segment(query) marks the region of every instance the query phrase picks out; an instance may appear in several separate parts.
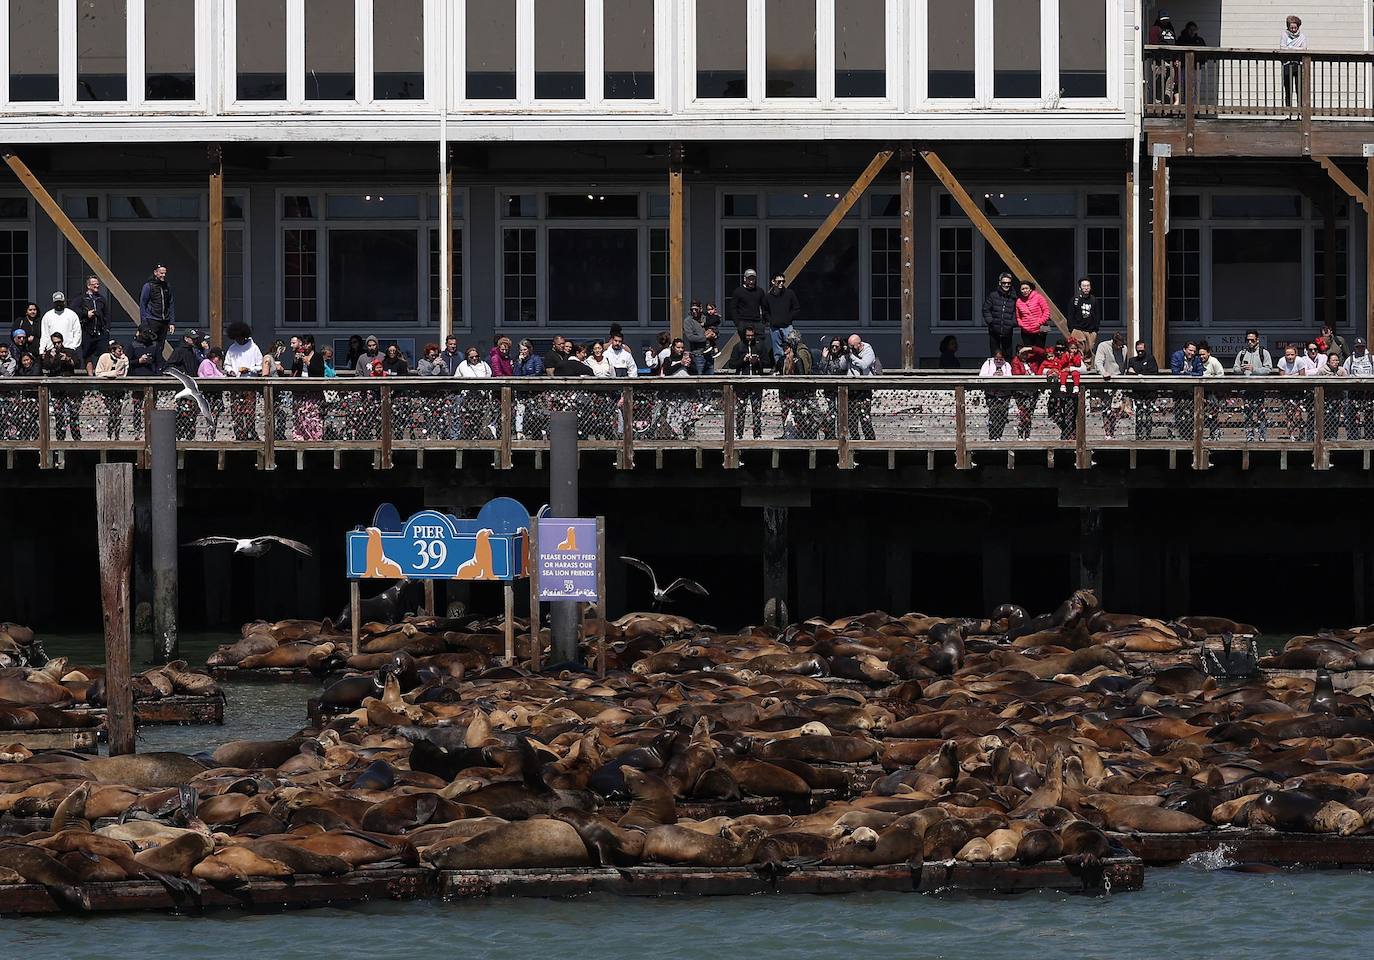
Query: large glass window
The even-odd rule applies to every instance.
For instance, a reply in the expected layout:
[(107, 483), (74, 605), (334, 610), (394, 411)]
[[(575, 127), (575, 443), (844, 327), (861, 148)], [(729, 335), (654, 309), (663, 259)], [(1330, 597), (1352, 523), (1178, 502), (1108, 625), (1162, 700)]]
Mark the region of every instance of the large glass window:
[(1087, 232), (1087, 276), (1092, 282), (1094, 292), (1101, 306), (1100, 319), (1103, 324), (1114, 325), (1121, 322), (1121, 229), (1114, 227), (1088, 227)]
[(1200, 321), (1200, 282), (1201, 266), (1200, 243), (1201, 231), (1197, 228), (1181, 228), (1175, 227), (1168, 232), (1166, 242), (1167, 286), (1167, 300), (1166, 317), (1169, 324), (1196, 323)]
[(927, 39), (928, 49), (928, 97), (935, 99), (973, 99), (975, 95), (975, 4), (969, 0), (929, 0)]
[(548, 322), (554, 326), (588, 322), (609, 325), (612, 321), (628, 325), (638, 323), (638, 285), (635, 279), (640, 275), (637, 229), (565, 228), (548, 228)]
[(329, 322), (335, 324), (416, 324), (418, 320), (418, 235), (414, 229), (332, 229), (328, 231)]
[(355, 75), (355, 5), (353, 0), (305, 0), (305, 97), (309, 100), (351, 100), (356, 98)]
[[(758, 258), (758, 248), (757, 229), (753, 227), (728, 227), (723, 230), (722, 261), (723, 288), (727, 298), (734, 288), (742, 283), (744, 272), (750, 269), (759, 270), (762, 266)], [(726, 305), (719, 305), (723, 314), (729, 309)], [(726, 317), (733, 321), (735, 317)]]
[(9, 26), (10, 100), (14, 102), (49, 102), (59, 100), (58, 68), (59, 52), (58, 4), (53, 0), (10, 0), (8, 8)]
[(196, 99), (195, 59), (196, 35), (196, 4), (185, 0), (145, 0), (145, 99), (151, 101), (182, 101)]
[(814, 0), (766, 0), (766, 96), (770, 98), (814, 98), (816, 94), (817, 52), (816, 35), (816, 5)]
[(973, 321), (973, 228), (957, 227), (940, 227), (938, 241), (938, 303), (937, 322), (941, 325), (970, 325)]
[(747, 66), (748, 58), (747, 0), (696, 0), (696, 86), (698, 99), (748, 97)]
[[(1269, 321), (1283, 321), (1299, 324), (1304, 322), (1302, 263), (1303, 230), (1297, 229), (1215, 229), (1211, 230), (1212, 252), (1212, 322), (1217, 323), (1247, 323)], [(1264, 277), (1264, 283), (1256, 283), (1256, 277)]]
[(871, 285), (871, 318), (873, 323), (898, 323), (901, 318), (901, 249), (900, 230), (895, 227), (875, 227), (870, 231), (871, 253), (870, 281)]
[[(803, 319), (835, 322), (852, 325), (859, 323), (861, 306), (859, 264), (859, 230), (854, 228), (838, 228), (829, 236), (791, 286), (800, 300)], [(773, 227), (768, 230), (770, 274), (784, 271), (815, 232), (814, 227)]]
[(237, 0), (236, 35), (237, 79), (237, 98), (241, 101), (285, 100), (287, 95), (286, 0)]
[(537, 99), (583, 99), (586, 95), (585, 68), (585, 0), (535, 0), (535, 61), (534, 94)]
[(663, 228), (650, 228), (649, 233), (649, 322), (651, 326), (661, 323), (670, 324), (672, 319), (669, 313), (669, 289), (668, 230)]
[(378, 100), (424, 99), (424, 0), (386, 0), (373, 6), (374, 98)]
[(286, 229), (283, 234), (283, 323), (288, 326), (318, 323), (318, 231), (314, 229)]
[[(431, 228), (429, 232), (429, 279), (430, 323), (436, 325), (440, 322), (441, 314), (440, 284), (442, 271), (441, 260), (440, 230)], [(453, 322), (456, 327), (463, 323), (463, 229), (454, 229), (452, 233), (452, 254), (453, 270), (450, 289)]]
[(503, 229), (503, 319), (506, 324), (519, 323), (534, 323), (537, 319), (537, 229), (521, 227)]
[[(1010, 249), (1018, 253), (1024, 265), (1039, 282), (1046, 296), (1062, 304), (1074, 288), (1079, 278), (1076, 268), (1076, 230), (1071, 227), (1003, 227), (999, 225), (999, 230)], [(984, 246), (984, 276), (990, 280), (1005, 271), (1017, 274), (990, 247)]]
[(1101, 0), (1060, 0), (1060, 88), (1062, 96), (1070, 98), (1106, 98), (1107, 92), (1106, 4)]
[(128, 99), (127, 80), (127, 0), (79, 0), (77, 10), (77, 95), (79, 101), (122, 101)]
[[(168, 282), (174, 295), (176, 322), (181, 329), (201, 328), (203, 319), (201, 311), (200, 232), (195, 229), (138, 229), (123, 226), (109, 229), (110, 265), (117, 278), (136, 297), (156, 264), (168, 266)], [(110, 298), (112, 322), (133, 324), (114, 298)]]
[(1038, 99), (1041, 95), (1041, 0), (995, 0), (994, 55), (994, 71), (993, 94), (995, 98), (1010, 99)]
[(0, 227), (0, 316), (7, 322), (11, 319), (22, 315), (29, 299), (29, 233), (27, 228)]
[(604, 98), (609, 99), (650, 100), (655, 96), (655, 59), (654, 0), (604, 0)]
[(886, 97), (886, 16), (884, 0), (847, 0), (835, 6), (835, 96), (841, 98), (865, 97), (876, 98)]
[[(1334, 230), (1334, 245), (1335, 255), (1331, 264), (1333, 281), (1331, 295), (1334, 300), (1333, 310), (1335, 323), (1340, 326), (1348, 316), (1349, 279), (1348, 274), (1348, 235), (1345, 228)], [(1325, 252), (1325, 229), (1318, 228), (1313, 231), (1314, 304), (1314, 316), (1323, 319), (1327, 317), (1327, 264)]]
[(466, 97), (472, 100), (491, 100), (514, 99), (516, 95), (516, 5), (506, 0), (468, 0), (466, 20)]

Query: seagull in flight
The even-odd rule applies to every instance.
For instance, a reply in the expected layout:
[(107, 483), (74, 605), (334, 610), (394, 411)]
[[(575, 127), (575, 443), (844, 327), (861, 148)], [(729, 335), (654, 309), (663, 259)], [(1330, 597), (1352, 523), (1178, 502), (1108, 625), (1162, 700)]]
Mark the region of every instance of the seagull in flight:
[(234, 545), (234, 553), (255, 559), (260, 557), (269, 551), (274, 544), (279, 543), (307, 557), (313, 557), (313, 551), (309, 546), (298, 541), (273, 535), (245, 539), (219, 536), (212, 536), (189, 542), (184, 546), (193, 547), (205, 547), (219, 545)]
[(166, 372), (179, 381), (183, 388), (173, 398), (178, 401), (185, 399), (194, 401), (199, 409), (201, 416), (208, 420), (213, 419), (213, 415), (207, 400), (197, 385), (196, 381), (179, 369), (169, 368)]
[(669, 602), (672, 594), (679, 590), (683, 589), (702, 597), (709, 597), (708, 591), (699, 583), (691, 579), (680, 577), (671, 582), (666, 588), (660, 589), (655, 573), (649, 565), (643, 561), (629, 556), (620, 556), (622, 561), (648, 575), (651, 580), (655, 609), (659, 608), (665, 602)]

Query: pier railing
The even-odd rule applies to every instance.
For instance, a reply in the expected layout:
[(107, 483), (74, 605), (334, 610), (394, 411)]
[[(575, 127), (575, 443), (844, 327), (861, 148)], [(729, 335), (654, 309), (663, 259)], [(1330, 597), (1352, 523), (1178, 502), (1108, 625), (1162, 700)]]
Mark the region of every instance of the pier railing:
[(1314, 120), (1374, 118), (1374, 53), (1265, 50), (1180, 46), (1145, 46), (1143, 68), (1143, 100), (1145, 117), (1179, 118), (1191, 123), (1197, 118), (1219, 118), (1291, 120), (1309, 124)]
[(211, 414), (205, 417), (190, 400), (176, 401), (173, 380), (0, 379), (0, 433), (8, 467), (34, 453), (41, 467), (66, 466), (67, 454), (81, 451), (146, 460), (149, 419), (154, 408), (177, 409), (178, 449), (185, 455), (225, 457), (253, 455), (263, 470), (332, 454), (337, 467), (345, 455), (369, 454), (376, 469), (388, 469), (401, 459), (422, 467), (427, 457), (484, 456), (497, 468), (508, 468), (521, 453), (546, 451), (548, 418), (557, 410), (576, 413), (583, 450), (605, 451), (624, 469), (648, 452), (695, 450), (700, 465), (708, 454), (733, 469), (750, 451), (803, 452), (847, 468), (864, 456), (925, 454), (964, 469), (1000, 454), (1060, 456), (1087, 470), (1101, 451), (1158, 451), (1202, 469), (1215, 451), (1236, 451), (1245, 465), (1256, 451), (1296, 454), (1323, 470), (1337, 452), (1368, 467), (1374, 443), (1374, 378), (1086, 378), (1077, 393), (1044, 379), (925, 375), (866, 378), (715, 377), (654, 379), (338, 380), (249, 379), (201, 381)]

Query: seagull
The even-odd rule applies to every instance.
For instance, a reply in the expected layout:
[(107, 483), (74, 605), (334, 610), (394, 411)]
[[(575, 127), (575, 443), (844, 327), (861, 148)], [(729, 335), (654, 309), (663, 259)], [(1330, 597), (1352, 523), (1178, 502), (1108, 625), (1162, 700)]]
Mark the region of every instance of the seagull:
[(655, 573), (649, 565), (643, 561), (629, 556), (620, 556), (622, 561), (648, 575), (651, 580), (654, 604), (657, 610), (664, 602), (669, 602), (671, 594), (680, 589), (684, 589), (702, 597), (709, 597), (708, 591), (699, 583), (691, 579), (680, 577), (671, 582), (666, 588), (660, 590)]
[(185, 399), (192, 400), (197, 404), (201, 416), (208, 420), (213, 419), (213, 415), (207, 400), (199, 388), (195, 380), (188, 376), (183, 371), (170, 367), (166, 372), (182, 383), (183, 389), (176, 394), (174, 399), (178, 401)]
[(255, 559), (264, 555), (275, 543), (279, 543), (307, 557), (313, 557), (313, 550), (308, 546), (298, 541), (273, 535), (245, 539), (219, 536), (208, 537), (186, 543), (187, 547), (202, 547), (233, 544), (235, 548), (234, 553)]

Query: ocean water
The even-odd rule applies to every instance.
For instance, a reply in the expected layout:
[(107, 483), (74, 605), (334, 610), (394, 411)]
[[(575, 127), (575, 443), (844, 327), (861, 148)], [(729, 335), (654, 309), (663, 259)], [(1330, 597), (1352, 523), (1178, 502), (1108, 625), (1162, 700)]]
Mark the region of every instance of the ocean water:
[[(506, 899), (449, 903), (388, 903), (265, 914), (218, 912), (199, 917), (152, 914), (0, 918), (0, 960), (117, 960), (136, 958), (304, 960), (441, 956), (485, 960), (548, 958), (728, 960), (762, 957), (849, 960), (868, 958), (1007, 960), (1102, 958), (1106, 960), (1185, 960), (1220, 957), (1230, 960), (1319, 960), (1370, 957), (1374, 935), (1374, 875), (1358, 871), (1286, 871), (1262, 874), (1232, 872), (1224, 852), (1173, 868), (1148, 870), (1142, 892), (1092, 897), (1054, 893), (990, 896), (951, 894), (859, 894), (829, 897), (625, 898), (598, 896), (560, 900)], [(309, 685), (230, 684), (225, 727), (147, 727), (139, 732), (139, 750), (201, 750), (231, 739), (283, 737), (304, 726)], [(92, 663), (100, 659), (98, 637), (76, 637), (48, 643), (50, 653)], [(183, 638), (185, 659), (199, 664), (223, 637), (206, 635)]]

